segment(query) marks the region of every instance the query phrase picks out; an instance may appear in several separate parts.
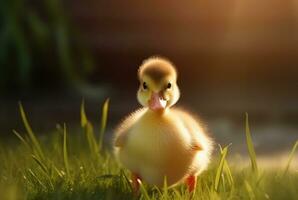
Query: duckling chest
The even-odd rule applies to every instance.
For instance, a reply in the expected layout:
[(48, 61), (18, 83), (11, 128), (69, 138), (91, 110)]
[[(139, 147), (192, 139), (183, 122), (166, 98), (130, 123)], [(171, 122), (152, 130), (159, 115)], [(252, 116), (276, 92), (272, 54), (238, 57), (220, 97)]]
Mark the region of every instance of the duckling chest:
[(129, 155), (133, 159), (140, 160), (149, 164), (163, 165), (163, 162), (169, 162), (170, 160), (174, 160), (179, 156), (187, 156), (188, 151), (191, 141), (190, 135), (189, 134), (183, 125), (179, 120), (163, 119), (162, 118), (153, 120), (145, 118), (141, 120), (132, 127), (129, 131), (129, 135), (127, 143), (126, 150)]

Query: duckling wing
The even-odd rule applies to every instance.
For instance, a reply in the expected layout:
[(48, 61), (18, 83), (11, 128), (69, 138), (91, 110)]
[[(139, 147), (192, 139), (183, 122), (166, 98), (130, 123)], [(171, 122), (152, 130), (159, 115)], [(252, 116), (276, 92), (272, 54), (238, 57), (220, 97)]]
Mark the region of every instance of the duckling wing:
[(127, 136), (129, 133), (129, 131), (132, 127), (140, 118), (145, 112), (146, 110), (147, 109), (143, 108), (132, 113), (124, 119), (116, 129), (114, 139), (114, 146), (117, 147), (123, 147), (125, 143)]
[(209, 141), (208, 137), (205, 133), (203, 126), (199, 120), (188, 112), (181, 109), (175, 109), (175, 111), (178, 115), (191, 137), (192, 143), (191, 149), (192, 147), (192, 149), (197, 151), (206, 150), (205, 148), (208, 147), (205, 142), (210, 143), (207, 141)]

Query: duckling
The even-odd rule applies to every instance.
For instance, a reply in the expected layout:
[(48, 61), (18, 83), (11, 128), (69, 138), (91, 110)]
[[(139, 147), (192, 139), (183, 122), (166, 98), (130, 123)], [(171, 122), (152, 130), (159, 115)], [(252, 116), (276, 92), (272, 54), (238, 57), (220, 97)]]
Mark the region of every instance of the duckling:
[(114, 139), (114, 145), (115, 155), (122, 164), (132, 172), (132, 185), (134, 190), (138, 192), (141, 181), (144, 181), (150, 185), (163, 186), (165, 177), (169, 186), (174, 186), (180, 183), (185, 182), (190, 192), (194, 191), (196, 184), (197, 176), (207, 168), (210, 159), (212, 148), (212, 140), (206, 133), (200, 122), (193, 116), (189, 113), (181, 109), (171, 107), (178, 101), (180, 94), (177, 82), (177, 72), (174, 66), (169, 60), (159, 57), (151, 57), (143, 62), (138, 71), (138, 76), (140, 84), (137, 94), (137, 98), (139, 102), (143, 107), (130, 114), (118, 127), (115, 132)]

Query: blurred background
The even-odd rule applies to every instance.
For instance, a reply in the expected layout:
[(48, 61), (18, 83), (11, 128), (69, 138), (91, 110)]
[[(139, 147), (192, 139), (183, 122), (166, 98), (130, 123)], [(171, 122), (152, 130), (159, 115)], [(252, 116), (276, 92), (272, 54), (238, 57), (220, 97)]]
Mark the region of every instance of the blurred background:
[(182, 3), (177, 1), (102, 1), (88, 0), (84, 1), (70, 0), (5, 0), (0, 3), (0, 138), (11, 134), (12, 128), (23, 129), (18, 112), (17, 102), (22, 101), (35, 131), (42, 134), (47, 134), (54, 130), (56, 123), (67, 122), (75, 131), (79, 126), (79, 105), (85, 97), (87, 113), (95, 124), (99, 124), (101, 105), (106, 98), (111, 98), (108, 125), (107, 142), (114, 127), (125, 115), (139, 107), (135, 95), (138, 85), (136, 72), (143, 59), (153, 55), (161, 55), (167, 57), (175, 63), (179, 72), (179, 84), (182, 94), (179, 105), (199, 115), (208, 126), (217, 143), (224, 145), (232, 143), (231, 151), (236, 155), (247, 155), (244, 134), (244, 113), (249, 112), (251, 129), (257, 153), (267, 164), (271, 165), (271, 161), (267, 159), (270, 154), (273, 162), (287, 154), (298, 137), (298, 0), (263, 0), (187, 1)]

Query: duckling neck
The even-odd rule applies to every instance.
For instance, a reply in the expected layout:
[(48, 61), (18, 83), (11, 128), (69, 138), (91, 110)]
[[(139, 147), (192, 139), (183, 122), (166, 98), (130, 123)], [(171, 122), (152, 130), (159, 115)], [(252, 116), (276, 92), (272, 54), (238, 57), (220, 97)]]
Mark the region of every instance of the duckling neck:
[(169, 108), (164, 108), (166, 109), (162, 109), (154, 111), (150, 109), (148, 109), (147, 113), (151, 115), (159, 116), (163, 116), (169, 112)]

